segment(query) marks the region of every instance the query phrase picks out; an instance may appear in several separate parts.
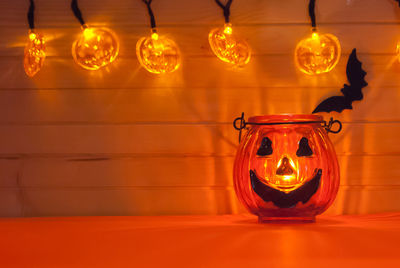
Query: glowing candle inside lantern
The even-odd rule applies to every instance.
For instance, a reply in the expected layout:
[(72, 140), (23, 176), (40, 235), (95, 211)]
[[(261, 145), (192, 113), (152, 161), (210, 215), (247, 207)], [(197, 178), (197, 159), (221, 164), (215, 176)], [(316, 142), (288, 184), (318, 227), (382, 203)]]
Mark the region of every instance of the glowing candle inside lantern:
[(45, 41), (43, 36), (34, 32), (31, 30), (29, 34), (29, 39), (24, 51), (24, 69), (26, 73), (29, 77), (33, 77), (42, 67), (46, 56), (45, 51)]
[(118, 55), (119, 51), (119, 44), (118, 40), (116, 36), (111, 30), (104, 28), (91, 28), (84, 24), (83, 29), (81, 34), (77, 40), (73, 43), (72, 50), (72, 54), (74, 59), (77, 64), (86, 69), (91, 70), (97, 70), (111, 63), (115, 60)]
[(294, 163), (292, 159), (286, 156), (283, 156), (278, 162), (276, 169), (276, 184), (279, 185), (284, 186), (288, 186), (290, 187), (295, 185), (298, 183), (297, 179), (296, 168)]
[(325, 73), (331, 71), (335, 67), (338, 62), (340, 58), (341, 49), (339, 41), (334, 35), (330, 34), (319, 34), (318, 32), (314, 31), (309, 38), (305, 38), (298, 43), (295, 52), (295, 62), (300, 71), (311, 75)]
[(230, 23), (226, 23), (223, 28), (216, 28), (210, 31), (209, 36), (209, 43), (212, 50), (217, 57), (223, 61), (231, 64), (237, 66), (242, 66), (246, 64), (250, 61), (251, 53), (250, 47), (247, 42), (241, 39), (234, 35), (232, 26)]
[(175, 42), (168, 38), (158, 35), (157, 31), (153, 28), (150, 36), (139, 39), (136, 46), (136, 53), (140, 63), (146, 70), (152, 73), (158, 74), (167, 73), (171, 73), (175, 71), (179, 68), (181, 62), (181, 58), (179, 49)]

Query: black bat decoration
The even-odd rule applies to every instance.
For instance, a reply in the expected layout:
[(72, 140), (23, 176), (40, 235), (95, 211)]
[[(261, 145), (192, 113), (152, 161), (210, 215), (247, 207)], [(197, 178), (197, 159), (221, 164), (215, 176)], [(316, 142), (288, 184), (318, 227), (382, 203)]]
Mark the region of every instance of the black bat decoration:
[(400, 0), (394, 0), (397, 1), (399, 4), (400, 7)]
[(368, 84), (364, 79), (366, 73), (361, 67), (361, 62), (357, 59), (356, 50), (355, 48), (350, 55), (347, 63), (346, 72), (347, 78), (350, 85), (344, 84), (344, 86), (341, 90), (343, 96), (334, 96), (327, 99), (321, 102), (315, 109), (312, 113), (324, 112), (328, 113), (334, 111), (341, 113), (344, 109), (352, 109), (352, 102), (358, 100), (362, 100), (363, 98), (362, 88), (367, 86)]

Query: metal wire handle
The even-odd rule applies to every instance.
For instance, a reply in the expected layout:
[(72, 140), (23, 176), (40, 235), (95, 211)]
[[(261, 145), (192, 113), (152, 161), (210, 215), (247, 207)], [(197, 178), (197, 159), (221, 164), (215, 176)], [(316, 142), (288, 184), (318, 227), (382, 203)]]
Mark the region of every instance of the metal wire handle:
[[(327, 132), (336, 134), (340, 132), (342, 129), (342, 124), (339, 120), (335, 120), (331, 117), (329, 122), (325, 121), (326, 120), (316, 121), (303, 121), (299, 122), (295, 121), (276, 122), (262, 123), (254, 123), (246, 122), (244, 118), (244, 112), (242, 112), (241, 116), (236, 118), (233, 122), (233, 127), (237, 130), (239, 131), (239, 144), (241, 140), (241, 137), (242, 129), (246, 128), (247, 125), (274, 125), (295, 124), (303, 124), (318, 123), (322, 124), (322, 128), (323, 126)], [(339, 127), (335, 130), (331, 129), (336, 123)], [(238, 124), (239, 121), (239, 126)]]

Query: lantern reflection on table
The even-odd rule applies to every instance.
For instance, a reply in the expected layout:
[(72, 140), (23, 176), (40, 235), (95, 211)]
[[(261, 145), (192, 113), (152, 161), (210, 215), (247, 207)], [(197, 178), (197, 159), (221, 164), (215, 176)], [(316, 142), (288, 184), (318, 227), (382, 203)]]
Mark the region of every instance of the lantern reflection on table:
[(246, 128), (247, 132), (240, 143), (235, 159), (234, 170), (234, 185), (237, 196), (249, 211), (258, 216), (260, 222), (271, 220), (291, 220), (314, 221), (316, 215), (320, 214), (328, 208), (334, 200), (339, 186), (339, 168), (335, 152), (327, 134), (322, 117), (317, 115), (297, 115), (283, 114), (251, 117), (247, 123), (241, 117), (241, 126), (237, 128), (241, 130)]

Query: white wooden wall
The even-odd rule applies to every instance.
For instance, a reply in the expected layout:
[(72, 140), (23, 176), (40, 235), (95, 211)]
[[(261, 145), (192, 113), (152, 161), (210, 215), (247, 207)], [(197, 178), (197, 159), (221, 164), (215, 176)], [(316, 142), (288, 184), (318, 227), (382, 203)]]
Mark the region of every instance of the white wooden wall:
[(235, 0), (232, 5), (231, 18), (235, 30), (247, 39), (253, 49), (253, 56), (249, 65), (241, 70), (233, 70), (212, 55), (207, 38), (209, 30), (223, 23), (222, 12), (213, 0), (154, 0), (153, 7), (161, 34), (169, 35), (179, 44), (183, 55), (182, 69), (171, 75), (152, 75), (139, 66), (135, 53), (135, 44), (139, 37), (149, 33), (147, 12), (141, 0), (80, 0), (79, 5), (88, 24), (111, 27), (120, 38), (121, 47), (120, 56), (111, 67), (97, 72), (86, 71), (74, 64), (70, 52), (72, 43), (81, 30), (69, 7), (70, 0), (36, 0), (36, 25), (47, 37), (48, 54), (43, 69), (31, 80), (25, 75), (22, 65), (23, 49), (27, 36), (26, 12), (29, 0), (2, 0), (0, 7), (0, 216), (95, 215), (204, 214), (240, 213), (245, 211), (237, 201), (232, 186), (232, 167), (238, 136), (230, 122), (243, 111), (248, 115), (282, 113), (310, 113), (320, 100), (337, 93), (346, 81), (345, 68), (349, 53), (355, 47), (366, 71), (369, 85), (365, 90), (365, 101), (354, 103), (354, 110), (332, 115), (344, 122), (344, 130), (338, 136), (331, 135), (340, 160), (342, 181), (337, 200), (327, 213), (370, 213), (400, 210), (400, 66), (395, 57), (395, 47), (400, 38), (400, 9), (394, 0), (317, 0), (317, 21), (320, 31), (332, 33), (339, 37), (344, 55), (332, 73), (315, 77), (304, 75), (295, 69), (293, 55), (295, 44), (310, 32), (307, 11), (308, 0)]

